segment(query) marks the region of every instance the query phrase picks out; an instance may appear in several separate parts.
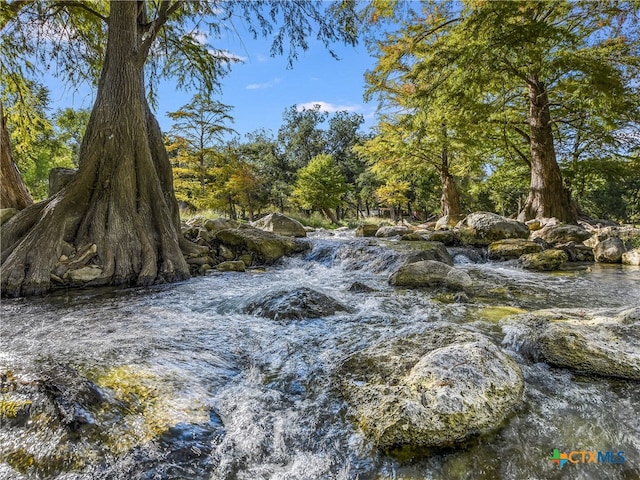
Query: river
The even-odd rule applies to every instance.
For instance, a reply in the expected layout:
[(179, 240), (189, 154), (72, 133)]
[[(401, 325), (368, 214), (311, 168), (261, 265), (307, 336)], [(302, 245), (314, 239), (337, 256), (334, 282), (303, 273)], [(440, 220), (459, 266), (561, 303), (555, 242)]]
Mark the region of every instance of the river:
[[(83, 413), (87, 426), (77, 429), (65, 428), (42, 413), (22, 422), (0, 422), (0, 480), (47, 478), (62, 480), (127, 479), (310, 479), (640, 479), (640, 386), (637, 382), (591, 377), (525, 360), (503, 346), (521, 366), (526, 381), (524, 402), (499, 431), (479, 437), (455, 449), (426, 451), (405, 457), (378, 452), (351, 422), (346, 405), (336, 390), (335, 372), (347, 355), (385, 339), (426, 330), (436, 323), (458, 324), (485, 334), (500, 344), (505, 336), (498, 321), (507, 314), (544, 308), (589, 308), (640, 305), (640, 268), (594, 264), (588, 269), (551, 273), (528, 272), (504, 263), (473, 263), (459, 254), (456, 267), (467, 270), (483, 286), (474, 295), (460, 299), (440, 290), (391, 288), (385, 280), (399, 260), (381, 241), (355, 238), (351, 233), (313, 238), (313, 250), (304, 256), (286, 259), (274, 267), (243, 273), (214, 273), (177, 284), (135, 289), (78, 290), (25, 299), (3, 299), (1, 309), (0, 372), (8, 372), (23, 383), (44, 377), (77, 387), (74, 374), (99, 386), (109, 406)], [(272, 292), (304, 286), (318, 290), (348, 305), (352, 311), (327, 317), (282, 321), (241, 313), (247, 304)], [(625, 463), (555, 465), (548, 459), (555, 447), (563, 451), (624, 451)], [(356, 280), (375, 291), (364, 293), (348, 289)], [(12, 391), (6, 379), (4, 398)]]

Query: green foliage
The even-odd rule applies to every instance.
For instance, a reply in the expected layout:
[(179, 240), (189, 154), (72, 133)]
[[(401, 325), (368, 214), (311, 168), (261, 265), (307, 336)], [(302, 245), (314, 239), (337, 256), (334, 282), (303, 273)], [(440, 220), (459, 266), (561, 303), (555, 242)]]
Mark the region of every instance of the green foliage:
[[(0, 86), (0, 99), (5, 107), (6, 117), (14, 160), (33, 199), (38, 200), (46, 198), (48, 191), (48, 176), (51, 168), (60, 167), (73, 168), (76, 152), (73, 141), (68, 135), (68, 131), (60, 127), (58, 114), (54, 115), (53, 121), (48, 117), (49, 92), (45, 87), (23, 79), (19, 79), (13, 82)], [(67, 116), (77, 115), (70, 108)], [(83, 113), (77, 113), (79, 118)], [(78, 125), (79, 129), (85, 125)]]
[(539, 161), (539, 151), (532, 148), (530, 126), (538, 120), (529, 118), (530, 106), (529, 90), (532, 85), (542, 85), (548, 97), (553, 130), (551, 141), (552, 163), (556, 156), (562, 162), (627, 153), (635, 147), (640, 137), (627, 135), (640, 127), (640, 109), (638, 77), (640, 70), (639, 10), (635, 2), (539, 1), (490, 2), (469, 0), (461, 2), (421, 2), (421, 8), (401, 2), (374, 2), (367, 12), (371, 22), (378, 23), (382, 17), (395, 23), (395, 31), (390, 27), (384, 37), (369, 44), (378, 61), (374, 69), (367, 73), (368, 97), (377, 96), (384, 115), (377, 136), (364, 151), (383, 182), (410, 181), (412, 170), (427, 172), (426, 165), (438, 170), (437, 156), (446, 154), (452, 171), (461, 185), (469, 183), (468, 176), (483, 163), (497, 166), (487, 186), (462, 195), (469, 200), (478, 199), (502, 211), (512, 211), (519, 197), (524, 170), (534, 160)]
[(307, 166), (299, 170), (298, 175), (293, 191), (292, 202), (297, 205), (305, 209), (316, 209), (328, 215), (328, 211), (336, 208), (342, 205), (343, 201), (342, 196), (347, 192), (347, 188), (344, 177), (340, 169), (335, 163), (332, 156), (327, 154), (320, 154), (312, 159)]

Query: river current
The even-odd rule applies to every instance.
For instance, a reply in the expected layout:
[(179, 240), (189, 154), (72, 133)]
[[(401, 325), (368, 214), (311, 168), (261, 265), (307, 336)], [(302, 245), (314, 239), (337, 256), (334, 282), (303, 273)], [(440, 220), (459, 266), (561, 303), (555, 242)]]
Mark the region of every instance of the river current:
[[(525, 380), (524, 402), (500, 430), (476, 438), (457, 448), (396, 455), (378, 451), (349, 419), (347, 406), (336, 388), (335, 373), (346, 356), (381, 341), (427, 330), (437, 323), (456, 324), (483, 333), (500, 345), (504, 337), (499, 320), (508, 314), (545, 308), (596, 308), (640, 305), (640, 267), (595, 265), (582, 270), (547, 273), (528, 272), (506, 263), (474, 263), (460, 254), (455, 264), (484, 286), (477, 294), (461, 299), (434, 289), (401, 289), (388, 286), (387, 277), (399, 260), (381, 241), (353, 238), (353, 232), (341, 236), (312, 238), (313, 250), (304, 256), (285, 259), (276, 266), (244, 273), (214, 273), (178, 284), (139, 289), (104, 289), (54, 293), (42, 298), (2, 299), (0, 335), (0, 369), (28, 379), (52, 370), (77, 373), (112, 393), (131, 391), (151, 403), (118, 415), (93, 412), (96, 435), (74, 435), (54, 424), (44, 422), (18, 426), (0, 422), (0, 480), (47, 478), (59, 480), (130, 479), (294, 479), (640, 479), (640, 383), (587, 376), (523, 359), (506, 345), (501, 345), (521, 366)], [(325, 317), (283, 321), (242, 313), (245, 305), (270, 293), (304, 286), (324, 293), (350, 306), (352, 311)], [(554, 451), (624, 451), (624, 463), (578, 463), (559, 467), (548, 459)], [(355, 281), (374, 289), (370, 293), (349, 290)], [(46, 459), (64, 458), (48, 468)]]

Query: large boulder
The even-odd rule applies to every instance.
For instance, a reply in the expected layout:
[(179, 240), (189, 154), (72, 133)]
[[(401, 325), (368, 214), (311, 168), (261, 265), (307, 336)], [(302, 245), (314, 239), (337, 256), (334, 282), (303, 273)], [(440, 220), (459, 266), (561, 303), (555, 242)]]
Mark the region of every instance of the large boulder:
[(466, 244), (475, 245), (487, 245), (498, 240), (510, 238), (521, 238), (525, 239), (529, 237), (529, 230), (526, 224), (515, 220), (509, 219), (493, 213), (485, 212), (476, 212), (465, 217), (456, 227), (459, 231), (461, 240)]
[(537, 253), (542, 251), (542, 247), (537, 243), (532, 241), (521, 239), (504, 239), (491, 243), (488, 248), (488, 258), (494, 260), (501, 260), (516, 259), (523, 255), (533, 253)]
[(349, 357), (339, 368), (337, 376), (341, 391), (349, 405), (351, 414), (361, 429), (379, 448), (386, 449), (403, 446), (414, 447), (446, 447), (465, 440), (472, 436), (497, 429), (522, 400), (523, 382), (522, 374), (517, 364), (484, 336), (458, 327), (439, 325), (426, 332), (396, 339), (372, 346)]
[(562, 223), (556, 224), (551, 223), (538, 230), (532, 232), (531, 237), (532, 240), (539, 238), (551, 245), (565, 244), (570, 242), (574, 242), (579, 244), (591, 237), (591, 233), (579, 225), (563, 224)]
[(219, 231), (216, 235), (217, 240), (229, 248), (234, 251), (242, 251), (250, 253), (254, 255), (262, 262), (266, 264), (272, 264), (282, 257), (286, 255), (303, 252), (311, 248), (308, 242), (278, 235), (245, 225), (243, 225), (238, 228)]
[(452, 267), (444, 263), (431, 260), (426, 260), (403, 265), (389, 276), (388, 283), (394, 286), (419, 287), (445, 287), (454, 290), (462, 290), (472, 285), (471, 277), (464, 271)]
[(273, 292), (258, 300), (253, 301), (245, 307), (244, 312), (268, 318), (279, 320), (314, 318), (319, 318), (332, 315), (338, 312), (351, 312), (350, 307), (332, 298), (325, 294), (306, 287), (302, 287), (291, 290), (285, 290)]
[(419, 242), (391, 242), (386, 246), (390, 249), (401, 254), (401, 258), (404, 264), (413, 263), (425, 260), (431, 260), (441, 262), (451, 266), (453, 265), (453, 259), (444, 244), (439, 242), (423, 241)]
[(294, 237), (306, 237), (307, 233), (304, 227), (301, 223), (282, 214), (276, 212), (268, 215), (252, 223), (253, 226), (259, 229), (280, 235)]
[(621, 263), (623, 253), (626, 252), (625, 244), (619, 237), (611, 237), (597, 243), (593, 249), (595, 260), (602, 263)]
[(403, 225), (397, 225), (393, 226), (383, 226), (379, 228), (376, 232), (375, 236), (380, 238), (381, 237), (388, 237), (401, 236), (408, 233), (412, 232), (412, 229), (410, 227)]
[(506, 334), (504, 341), (535, 361), (543, 361), (554, 366), (566, 368), (583, 373), (622, 378), (640, 380), (640, 307), (617, 310), (551, 309), (510, 317), (502, 322), (503, 330)]
[(565, 251), (557, 249), (550, 249), (541, 252), (522, 255), (519, 260), (522, 267), (529, 270), (546, 271), (556, 270), (569, 260), (569, 256)]

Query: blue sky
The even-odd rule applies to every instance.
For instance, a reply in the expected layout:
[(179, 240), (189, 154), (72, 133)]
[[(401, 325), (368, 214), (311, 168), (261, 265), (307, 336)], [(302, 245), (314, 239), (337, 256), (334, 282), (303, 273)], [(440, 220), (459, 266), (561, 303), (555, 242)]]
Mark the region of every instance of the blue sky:
[[(341, 59), (336, 61), (321, 42), (311, 40), (307, 51), (299, 51), (299, 57), (291, 69), (287, 69), (287, 56), (271, 57), (269, 53), (271, 44), (268, 39), (252, 39), (250, 35), (230, 35), (209, 43), (215, 48), (225, 50), (242, 59), (243, 63), (235, 64), (230, 72), (222, 81), (222, 94), (216, 98), (223, 103), (234, 107), (231, 113), (235, 120), (232, 126), (239, 134), (243, 135), (261, 128), (269, 129), (275, 134), (281, 124), (284, 110), (294, 104), (308, 107), (319, 102), (328, 111), (345, 110), (362, 114), (365, 118), (364, 131), (374, 125), (375, 103), (365, 104), (363, 100), (364, 86), (364, 72), (374, 66), (374, 59), (370, 57), (363, 42), (355, 47), (337, 45), (332, 47)], [(156, 114), (163, 130), (167, 131), (171, 126), (171, 120), (166, 117), (166, 112), (176, 110), (190, 101), (192, 93), (176, 90), (174, 82), (165, 82), (160, 86)], [(52, 91), (52, 110), (69, 106), (76, 108), (92, 108), (93, 94), (86, 85), (74, 91), (54, 81), (47, 82)]]

